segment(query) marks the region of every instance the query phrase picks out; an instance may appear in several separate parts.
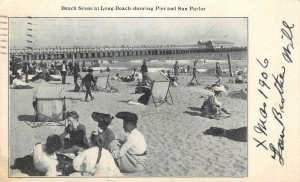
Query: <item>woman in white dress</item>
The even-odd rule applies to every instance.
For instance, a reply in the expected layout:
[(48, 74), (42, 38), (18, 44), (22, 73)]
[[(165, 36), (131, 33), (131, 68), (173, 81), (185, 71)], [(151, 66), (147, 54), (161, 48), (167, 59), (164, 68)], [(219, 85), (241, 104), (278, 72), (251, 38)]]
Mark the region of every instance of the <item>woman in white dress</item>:
[(123, 176), (123, 175), (120, 171), (116, 165), (112, 156), (110, 152), (102, 147), (102, 139), (98, 135), (92, 134), (91, 138), (91, 142), (94, 146), (81, 152), (73, 161), (73, 168), (79, 172), (71, 174), (70, 176), (96, 176), (100, 177), (119, 176)]
[(58, 164), (58, 162), (56, 154), (61, 148), (63, 144), (59, 136), (57, 135), (52, 135), (47, 138), (47, 140), (46, 144), (37, 143), (34, 147), (33, 152), (33, 160), (35, 168), (39, 171), (43, 173), (47, 176), (56, 176), (59, 174), (56, 169), (58, 169), (56, 167)]

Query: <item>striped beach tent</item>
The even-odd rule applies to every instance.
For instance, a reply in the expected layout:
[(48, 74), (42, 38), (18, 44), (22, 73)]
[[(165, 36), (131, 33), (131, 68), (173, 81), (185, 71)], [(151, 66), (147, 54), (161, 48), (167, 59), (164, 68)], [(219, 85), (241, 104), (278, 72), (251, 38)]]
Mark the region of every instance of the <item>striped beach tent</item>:
[(61, 121), (65, 119), (66, 106), (65, 101), (65, 96), (64, 89), (65, 88), (61, 87), (40, 86), (35, 89), (34, 94), (35, 101), (33, 102), (36, 104), (33, 104), (35, 112), (35, 123), (37, 122), (41, 122), (40, 124), (36, 124), (32, 127), (37, 127), (42, 125), (47, 122), (57, 122)]
[(156, 107), (164, 103), (168, 102), (169, 97), (173, 105), (173, 100), (170, 91), (170, 80), (164, 75), (160, 72), (148, 72), (147, 74), (147, 78), (152, 81), (151, 90), (151, 97), (155, 106)]

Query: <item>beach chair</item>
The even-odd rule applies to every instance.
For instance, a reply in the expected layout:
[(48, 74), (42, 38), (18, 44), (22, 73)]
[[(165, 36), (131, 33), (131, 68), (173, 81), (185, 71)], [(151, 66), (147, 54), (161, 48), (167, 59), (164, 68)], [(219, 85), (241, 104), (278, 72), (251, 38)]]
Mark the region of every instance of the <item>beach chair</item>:
[[(105, 90), (110, 86), (109, 83), (109, 75), (100, 75), (94, 74), (94, 76), (96, 79), (96, 88), (94, 90), (100, 91), (104, 91)], [(78, 73), (78, 74), (81, 81), (79, 84), (80, 86), (80, 91), (85, 91), (85, 87), (83, 81), (82, 82), (83, 78), (89, 73), (83, 72), (82, 72)]]
[(110, 84), (109, 86), (109, 75), (98, 75), (100, 76), (96, 76), (96, 89), (102, 91), (107, 90), (105, 89), (109, 88)]
[(155, 106), (156, 107), (164, 103), (168, 102), (169, 97), (173, 105), (173, 100), (170, 91), (170, 80), (164, 75), (160, 72), (150, 73), (150, 71), (147, 75), (148, 79), (152, 82), (151, 89), (151, 97), (153, 102)]
[(35, 120), (33, 128), (38, 127), (48, 122), (54, 122), (59, 123), (59, 121), (63, 121), (65, 119), (66, 107), (65, 101), (64, 90), (62, 87), (48, 87), (44, 86), (46, 87), (38, 87), (35, 91), (35, 103), (36, 103), (34, 107), (35, 113)]

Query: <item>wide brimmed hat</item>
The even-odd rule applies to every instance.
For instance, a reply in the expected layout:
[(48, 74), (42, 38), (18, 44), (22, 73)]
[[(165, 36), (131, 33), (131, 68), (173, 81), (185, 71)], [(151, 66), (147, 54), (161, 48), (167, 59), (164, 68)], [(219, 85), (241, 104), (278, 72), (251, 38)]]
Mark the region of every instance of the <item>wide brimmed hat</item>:
[(133, 123), (136, 124), (138, 119), (138, 117), (135, 113), (127, 112), (118, 112), (116, 115), (117, 118), (122, 119), (127, 122)]
[(97, 112), (93, 112), (91, 117), (96, 121), (99, 122), (109, 125), (114, 117), (109, 114), (106, 114)]

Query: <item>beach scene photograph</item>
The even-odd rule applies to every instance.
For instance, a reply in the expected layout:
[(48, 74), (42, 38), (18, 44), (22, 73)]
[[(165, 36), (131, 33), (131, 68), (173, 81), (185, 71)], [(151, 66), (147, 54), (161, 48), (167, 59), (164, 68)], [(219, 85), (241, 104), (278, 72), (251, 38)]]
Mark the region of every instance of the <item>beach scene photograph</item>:
[(248, 18), (241, 18), (140, 18), (136, 17), (126, 18), (66, 18), (17, 17), (9, 19), (9, 82), (9, 177), (87, 177), (109, 178), (154, 177), (184, 177), (243, 178), (248, 176), (248, 111)]

